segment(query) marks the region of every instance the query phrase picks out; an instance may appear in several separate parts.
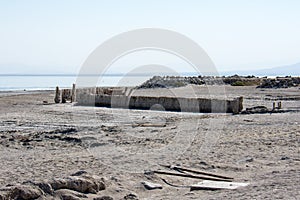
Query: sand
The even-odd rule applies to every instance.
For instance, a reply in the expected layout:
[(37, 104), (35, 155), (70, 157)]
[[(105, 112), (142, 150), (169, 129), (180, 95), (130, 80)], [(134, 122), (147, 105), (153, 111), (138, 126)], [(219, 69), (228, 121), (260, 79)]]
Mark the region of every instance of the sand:
[[(104, 178), (107, 188), (99, 192), (100, 196), (107, 195), (119, 200), (130, 194), (135, 194), (140, 199), (298, 199), (300, 195), (300, 150), (299, 146), (300, 138), (300, 88), (278, 89), (258, 89), (251, 87), (214, 86), (210, 91), (225, 91), (225, 93), (215, 92), (210, 92), (203, 86), (188, 86), (171, 91), (167, 89), (154, 89), (137, 91), (142, 95), (162, 95), (173, 94), (187, 96), (195, 94), (199, 96), (224, 96), (229, 97), (244, 96), (244, 107), (263, 105), (271, 108), (274, 100), (281, 99), (283, 108), (295, 111), (286, 113), (242, 115), (187, 113), (101, 108), (75, 106), (71, 103), (61, 104), (54, 104), (54, 91), (0, 93), (0, 187), (22, 183), (26, 181), (42, 181), (67, 176), (81, 169)], [(247, 187), (234, 190), (202, 191), (191, 191), (187, 188), (179, 188), (170, 186), (164, 183), (161, 178), (165, 179), (172, 184), (188, 186), (199, 182), (199, 180), (158, 175), (147, 175), (145, 171), (160, 170), (167, 170), (158, 164), (178, 165), (234, 177), (234, 181), (250, 183)], [(144, 180), (163, 185), (163, 189), (153, 190), (148, 190), (141, 184)], [(193, 94), (189, 93), (191, 87)], [(93, 195), (88, 198), (92, 199)]]

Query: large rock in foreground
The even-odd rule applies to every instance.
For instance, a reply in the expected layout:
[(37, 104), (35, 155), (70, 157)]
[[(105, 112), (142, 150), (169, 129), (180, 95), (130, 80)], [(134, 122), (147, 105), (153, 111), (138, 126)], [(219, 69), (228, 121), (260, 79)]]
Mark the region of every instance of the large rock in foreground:
[(36, 183), (34, 182), (27, 182), (22, 185), (19, 185), (1, 188), (0, 191), (0, 200), (17, 199), (63, 199), (78, 199), (87, 198), (87, 194), (96, 194), (100, 191), (106, 189), (103, 178), (94, 175), (90, 175), (86, 173), (79, 173), (79, 175), (75, 175), (64, 178), (59, 179), (55, 179), (48, 181)]

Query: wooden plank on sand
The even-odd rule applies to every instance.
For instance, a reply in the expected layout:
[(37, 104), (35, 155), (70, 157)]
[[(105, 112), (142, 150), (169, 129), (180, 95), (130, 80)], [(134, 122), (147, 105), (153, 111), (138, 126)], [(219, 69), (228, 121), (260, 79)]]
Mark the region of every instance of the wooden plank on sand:
[(215, 181), (205, 180), (201, 182), (191, 186), (191, 190), (213, 190), (228, 189), (232, 189), (230, 190), (236, 189), (240, 187), (244, 187), (249, 185), (249, 183), (243, 183), (233, 182)]

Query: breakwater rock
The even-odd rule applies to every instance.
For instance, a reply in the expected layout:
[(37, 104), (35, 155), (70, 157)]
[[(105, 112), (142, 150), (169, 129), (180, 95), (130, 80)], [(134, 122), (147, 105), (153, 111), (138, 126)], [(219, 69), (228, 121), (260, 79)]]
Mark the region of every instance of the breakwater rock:
[(223, 85), (225, 84), (235, 86), (241, 86), (258, 85), (263, 81), (259, 78), (254, 76), (243, 76), (234, 75), (234, 76), (225, 77), (225, 76), (221, 77), (209, 76), (191, 76), (187, 77), (177, 76), (155, 76), (145, 82), (139, 86), (138, 85), (137, 89), (156, 88), (169, 88), (180, 87), (185, 86), (189, 84), (202, 85)]
[(277, 77), (273, 79), (263, 79), (262, 83), (257, 87), (259, 88), (283, 88), (296, 87), (300, 85), (300, 77)]
[(137, 89), (160, 88), (172, 88), (181, 87), (185, 86), (189, 84), (202, 85), (220, 85), (243, 86), (256, 86), (259, 88), (282, 88), (295, 87), (300, 84), (300, 77), (283, 77), (271, 78), (265, 77), (245, 76), (241, 76), (235, 75), (233, 76), (226, 76), (228, 77), (222, 76), (190, 76), (186, 77), (180, 76), (155, 76), (141, 84)]

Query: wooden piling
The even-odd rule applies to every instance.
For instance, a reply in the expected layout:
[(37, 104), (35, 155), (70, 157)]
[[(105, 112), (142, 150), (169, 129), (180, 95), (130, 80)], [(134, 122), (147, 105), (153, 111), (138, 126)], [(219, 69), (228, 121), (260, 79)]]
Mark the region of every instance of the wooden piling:
[(277, 108), (280, 109), (282, 108), (282, 102), (280, 102), (282, 101), (278, 102), (278, 104)]
[(71, 101), (71, 90), (69, 89), (62, 89), (62, 93), (61, 97), (62, 101), (60, 102), (65, 103), (68, 101)]
[(76, 86), (74, 83), (72, 86), (71, 102), (71, 103), (76, 101), (75, 97), (76, 95)]
[(60, 103), (60, 91), (58, 85), (56, 88), (54, 102), (56, 103)]

